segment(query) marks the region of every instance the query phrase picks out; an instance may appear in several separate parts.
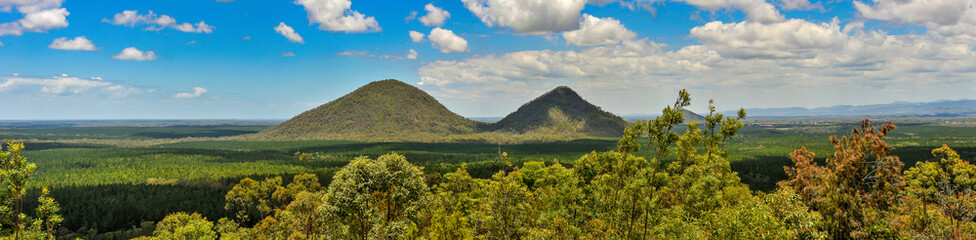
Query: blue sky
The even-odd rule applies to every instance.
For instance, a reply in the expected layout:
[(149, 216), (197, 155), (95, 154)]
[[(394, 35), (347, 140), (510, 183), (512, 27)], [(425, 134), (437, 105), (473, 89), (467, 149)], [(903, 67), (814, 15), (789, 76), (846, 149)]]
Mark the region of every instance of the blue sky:
[[(703, 111), (709, 98), (714, 98), (721, 109), (772, 107), (813, 107), (949, 99), (976, 98), (976, 4), (971, 0), (847, 1), (767, 0), (523, 0), (377, 1), (364, 0), (232, 1), (175, 0), (149, 1), (0, 0), (0, 110), (0, 119), (284, 119), (341, 96), (371, 81), (393, 78), (418, 86), (459, 114), (470, 117), (503, 116), (524, 103), (556, 86), (568, 85), (596, 105), (621, 115), (653, 114), (672, 101), (679, 89), (687, 88), (693, 95), (693, 110)], [(410, 31), (423, 34), (422, 38), (412, 39)]]

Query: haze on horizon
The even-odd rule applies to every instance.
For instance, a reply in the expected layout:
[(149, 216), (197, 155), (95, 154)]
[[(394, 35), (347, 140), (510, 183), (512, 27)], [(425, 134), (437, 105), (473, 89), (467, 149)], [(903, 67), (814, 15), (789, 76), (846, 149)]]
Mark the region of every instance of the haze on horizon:
[(688, 89), (695, 100), (690, 110), (704, 112), (708, 99), (716, 99), (719, 111), (742, 108), (817, 107), (976, 98), (976, 4), (971, 0), (909, 1), (703, 0), (654, 1), (638, 0), (527, 0), (523, 1), (477, 0), (419, 1), (329, 0), (264, 1), (200, 0), (148, 1), (0, 0), (0, 119), (285, 119), (350, 92), (372, 81), (396, 78), (425, 90), (454, 112), (467, 117), (499, 117), (557, 86), (570, 86), (588, 101), (618, 115), (656, 115), (682, 89)]

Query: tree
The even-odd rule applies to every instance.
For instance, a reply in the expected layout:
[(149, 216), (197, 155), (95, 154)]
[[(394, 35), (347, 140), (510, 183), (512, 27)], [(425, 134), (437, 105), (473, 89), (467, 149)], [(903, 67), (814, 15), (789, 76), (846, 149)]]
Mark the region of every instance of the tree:
[[(275, 209), (287, 204), (287, 202), (276, 201), (275, 193), (281, 188), (282, 179), (280, 176), (266, 179), (262, 183), (249, 178), (243, 179), (230, 190), (225, 196), (225, 209), (234, 213), (239, 223), (243, 224), (248, 223), (254, 219), (261, 219), (272, 214)], [(282, 200), (284, 195), (279, 194), (277, 199)]]
[(897, 127), (891, 122), (885, 124), (879, 129), (875, 129), (868, 120), (864, 120), (860, 129), (854, 128), (851, 136), (842, 138), (830, 137), (835, 151), (826, 161), (826, 166), (819, 166), (814, 160), (815, 154), (802, 148), (790, 154), (795, 166), (784, 168), (789, 178), (779, 183), (780, 187), (789, 188), (796, 192), (807, 205), (824, 215), (827, 230), (833, 238), (863, 238), (895, 235), (894, 231), (885, 220), (886, 216), (896, 203), (898, 194), (904, 184), (901, 173), (902, 162), (896, 157), (888, 155), (892, 149), (881, 139), (890, 131)]
[(300, 152), (296, 152), (295, 154), (303, 164), (306, 167), (304, 168), (308, 168), (308, 162), (312, 157), (313, 156), (309, 153), (305, 153), (298, 151)]
[(932, 151), (932, 155), (941, 160), (933, 162), (917, 162), (915, 166), (910, 168), (904, 172), (906, 185), (900, 208), (904, 216), (896, 222), (908, 231), (911, 237), (917, 238), (970, 239), (976, 237), (976, 227), (973, 222), (976, 215), (976, 166), (962, 160), (958, 154), (946, 145)]
[(48, 188), (44, 187), (42, 190), (42, 194), (38, 199), (39, 204), (35, 210), (35, 214), (37, 218), (35, 221), (43, 229), (47, 236), (54, 237), (54, 230), (64, 220), (58, 213), (60, 210), (60, 206), (53, 198), (49, 197), (50, 192)]
[(2, 209), (5, 221), (13, 225), (15, 238), (20, 238), (22, 233), (26, 226), (24, 225), (27, 219), (26, 215), (22, 213), (23, 197), (25, 193), (28, 180), (31, 176), (36, 168), (35, 164), (28, 162), (26, 158), (20, 154), (24, 148), (24, 144), (19, 142), (7, 141), (7, 151), (0, 151), (0, 185), (0, 200), (3, 204)]
[(192, 240), (212, 240), (217, 239), (216, 233), (213, 229), (214, 224), (198, 213), (188, 214), (184, 212), (177, 212), (167, 216), (156, 225), (156, 229), (151, 237), (145, 237), (135, 238), (138, 240)]
[(430, 214), (430, 225), (427, 230), (428, 239), (437, 240), (473, 239), (476, 234), (476, 229), (484, 219), (479, 217), (482, 209), (483, 185), (468, 174), (466, 164), (462, 164), (456, 171), (444, 174), (442, 182), (434, 187), (434, 192), (431, 197), (431, 201), (428, 207)]
[(416, 224), (412, 219), (418, 212), (426, 207), (428, 190), (421, 169), (407, 162), (402, 155), (393, 153), (380, 156), (375, 160), (365, 157), (358, 157), (352, 161), (335, 174), (326, 194), (325, 213), (335, 217), (338, 222), (348, 228), (350, 237), (361, 239), (373, 238), (388, 239), (409, 234)]
[(54, 229), (64, 220), (58, 213), (61, 207), (53, 198), (49, 197), (49, 190), (45, 186), (42, 190), (42, 195), (38, 198), (39, 204), (35, 211), (36, 219), (32, 220), (22, 211), (23, 199), (28, 181), (36, 168), (35, 164), (29, 162), (21, 154), (24, 148), (24, 144), (19, 142), (7, 141), (7, 150), (0, 152), (0, 204), (0, 215), (4, 216), (0, 223), (12, 225), (12, 239), (54, 239)]

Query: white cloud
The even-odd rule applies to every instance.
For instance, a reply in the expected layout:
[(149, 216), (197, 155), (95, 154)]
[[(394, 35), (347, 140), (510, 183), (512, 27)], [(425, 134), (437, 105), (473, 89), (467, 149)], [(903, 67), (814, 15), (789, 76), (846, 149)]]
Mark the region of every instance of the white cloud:
[(450, 13), (442, 9), (435, 6), (431, 3), (424, 6), (427, 13), (425, 16), (419, 18), (419, 21), (426, 26), (442, 26), (445, 20), (451, 17)]
[(478, 17), (484, 23), (489, 26), (497, 25), (511, 28), (519, 33), (532, 34), (542, 34), (567, 31), (578, 29), (580, 13), (586, 4), (587, 0), (521, 0), (517, 1), (509, 0), (462, 0), (466, 8)]
[(152, 51), (142, 51), (134, 47), (129, 47), (124, 49), (118, 54), (111, 57), (119, 60), (125, 60), (146, 61), (152, 61), (156, 59), (157, 55)]
[(410, 60), (417, 59), (418, 57), (418, 51), (417, 53), (414, 49), (410, 49), (406, 57), (408, 59), (412, 59)]
[(375, 57), (375, 55), (368, 51), (352, 50), (342, 51), (336, 54), (342, 56), (357, 57)]
[(279, 25), (274, 28), (274, 30), (278, 33), (282, 35), (290, 41), (292, 42), (304, 44), (304, 40), (303, 39), (299, 34), (294, 31), (294, 29), (287, 25), (283, 22), (280, 22)]
[(420, 55), (414, 49), (410, 49), (405, 53), (398, 53), (379, 55), (373, 53), (368, 51), (354, 50), (349, 50), (337, 53), (336, 55), (351, 57), (356, 58), (370, 58), (384, 60), (401, 60), (408, 59), (412, 60), (417, 58)]
[(779, 5), (781, 9), (788, 10), (804, 10), (819, 9), (824, 10), (823, 6), (819, 3), (812, 3), (808, 0), (779, 0)]
[(860, 1), (854, 1), (854, 5), (861, 17), (866, 18), (915, 24), (927, 27), (929, 33), (951, 38), (957, 41), (976, 43), (976, 2), (969, 0), (906, 0), (902, 1), (874, 1), (872, 6)]
[(764, 0), (678, 0), (697, 7), (712, 10), (727, 8), (735, 8), (741, 10), (747, 14), (748, 21), (767, 23), (782, 21), (786, 18), (776, 9), (776, 7)]
[(442, 53), (461, 52), (466, 52), (470, 51), (467, 46), (468, 44), (466, 40), (460, 37), (455, 34), (450, 30), (443, 29), (438, 27), (432, 30), (429, 35), (429, 38), (432, 43), (432, 46), (439, 49)]
[(185, 92), (179, 93), (173, 96), (174, 98), (181, 99), (197, 98), (204, 94), (208, 92), (208, 90), (204, 88), (200, 87), (193, 87), (193, 92)]
[(842, 48), (847, 40), (848, 36), (842, 32), (836, 19), (830, 23), (822, 23), (818, 24), (798, 19), (792, 19), (788, 21), (767, 24), (754, 22), (724, 23), (716, 21), (691, 29), (691, 35), (707, 46), (730, 58), (806, 58), (814, 56), (822, 51), (832, 51)]
[(158, 15), (152, 11), (149, 11), (145, 14), (139, 14), (139, 12), (135, 10), (126, 10), (120, 13), (115, 14), (111, 20), (107, 19), (103, 19), (102, 22), (106, 22), (115, 25), (121, 25), (130, 27), (134, 27), (138, 25), (149, 25), (142, 30), (153, 31), (169, 28), (184, 32), (197, 33), (211, 33), (216, 28), (207, 24), (203, 21), (193, 24), (194, 23), (185, 22), (178, 24), (176, 19), (167, 15)]
[(629, 30), (622, 25), (620, 21), (609, 17), (605, 18), (598, 18), (584, 13), (580, 29), (571, 31), (563, 32), (562, 36), (568, 43), (580, 46), (609, 45), (620, 43), (621, 41), (628, 40), (635, 38), (637, 34)]
[(370, 16), (368, 17), (363, 14), (351, 9), (351, 0), (296, 0), (295, 4), (302, 5), (306, 10), (309, 21), (313, 24), (320, 24), (318, 28), (322, 30), (337, 32), (348, 32), (352, 33), (359, 32), (377, 32), (382, 30), (375, 18)]
[(185, 32), (198, 33), (210, 33), (213, 31), (214, 27), (205, 23), (202, 21), (195, 24), (186, 23), (186, 22), (176, 25), (172, 25), (171, 27), (177, 30)]
[(0, 47), (4, 46), (4, 43), (2, 42), (0, 42)]
[(71, 40), (69, 40), (65, 37), (54, 39), (52, 43), (47, 46), (52, 49), (66, 50), (89, 51), (95, 51), (96, 47), (91, 41), (84, 36), (78, 36)]
[(24, 30), (34, 32), (45, 32), (51, 29), (63, 28), (69, 26), (66, 17), (70, 14), (65, 8), (59, 8), (55, 9), (49, 9), (36, 12), (27, 13), (23, 19), (19, 20), (20, 25)]
[(56, 96), (99, 96), (124, 97), (136, 93), (142, 92), (142, 90), (134, 87), (106, 81), (96, 77), (87, 79), (69, 76), (63, 74), (59, 76), (47, 77), (35, 77), (15, 75), (9, 76), (0, 76), (0, 93), (21, 93), (31, 95)]
[[(798, 23), (791, 20), (780, 24), (760, 25), (749, 22), (728, 24), (714, 23), (706, 28), (729, 35), (725, 42), (706, 42), (702, 45), (689, 45), (673, 51), (663, 50), (662, 45), (646, 40), (629, 40), (617, 45), (589, 47), (576, 51), (527, 51), (472, 56), (461, 60), (440, 60), (426, 63), (417, 69), (421, 84), (437, 97), (472, 104), (489, 99), (506, 99), (492, 103), (517, 107), (520, 101), (559, 85), (578, 86), (596, 94), (587, 98), (614, 108), (607, 110), (628, 113), (646, 113), (650, 111), (627, 103), (638, 100), (666, 104), (665, 100), (647, 92), (675, 92), (683, 87), (703, 93), (729, 106), (782, 107), (815, 104), (819, 106), (864, 102), (863, 94), (874, 94), (871, 101), (920, 100), (929, 101), (950, 96), (974, 97), (971, 87), (976, 85), (976, 51), (971, 45), (950, 42), (940, 38), (923, 35), (889, 35), (882, 31), (855, 31), (838, 36), (837, 24)], [(761, 89), (765, 94), (754, 94)], [(914, 93), (906, 97), (905, 92)]]
[(418, 12), (416, 11), (411, 11), (409, 15), (408, 16), (404, 18), (404, 23), (408, 23), (413, 20), (417, 18)]
[(588, 3), (594, 5), (601, 6), (601, 7), (611, 3), (619, 3), (623, 7), (631, 10), (635, 10), (639, 8), (651, 12), (652, 14), (656, 14), (656, 10), (653, 6), (653, 4), (664, 0), (589, 0)]
[(966, 0), (908, 0), (904, 1), (877, 1), (872, 7), (860, 1), (854, 1), (855, 7), (861, 15), (863, 17), (871, 19), (888, 20), (893, 20), (897, 19), (909, 23), (932, 23), (940, 25), (952, 25), (958, 23), (964, 14), (971, 8), (972, 1)]
[(70, 13), (64, 8), (59, 8), (64, 0), (22, 0), (18, 1), (0, 1), (0, 9), (9, 12), (15, 7), (24, 17), (15, 21), (4, 23), (0, 23), (0, 36), (10, 35), (15, 36), (19, 36), (26, 32), (48, 32), (49, 30), (63, 28), (68, 26), (68, 22), (66, 18)]
[(284, 52), (280, 54), (280, 56), (285, 57), (293, 57), (297, 56), (296, 54), (290, 51), (288, 52)]
[(409, 31), (409, 35), (411, 39), (414, 43), (422, 42), (424, 40), (425, 34), (415, 31), (411, 31), (413, 30)]

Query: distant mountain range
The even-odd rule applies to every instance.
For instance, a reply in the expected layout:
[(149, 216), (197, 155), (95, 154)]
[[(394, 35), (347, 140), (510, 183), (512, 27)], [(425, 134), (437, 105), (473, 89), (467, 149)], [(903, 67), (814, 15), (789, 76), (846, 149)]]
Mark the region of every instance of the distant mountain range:
[[(943, 100), (931, 102), (896, 102), (888, 104), (861, 105), (857, 106), (847, 105), (841, 105), (828, 107), (812, 108), (793, 107), (791, 108), (759, 108), (745, 109), (749, 117), (815, 117), (838, 116), (880, 116), (903, 117), (953, 117), (976, 116), (976, 100), (970, 100)], [(735, 114), (731, 111), (724, 114)]]

